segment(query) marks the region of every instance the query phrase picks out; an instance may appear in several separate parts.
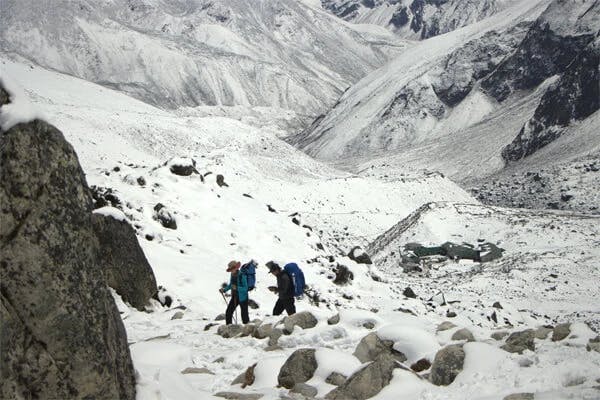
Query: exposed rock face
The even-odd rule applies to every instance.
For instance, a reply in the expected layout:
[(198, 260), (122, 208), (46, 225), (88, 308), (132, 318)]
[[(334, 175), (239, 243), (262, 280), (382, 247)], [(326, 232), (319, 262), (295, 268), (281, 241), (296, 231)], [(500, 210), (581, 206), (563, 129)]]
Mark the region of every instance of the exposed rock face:
[(308, 381), (314, 374), (318, 366), (315, 354), (315, 349), (301, 349), (294, 351), (281, 368), (278, 377), (278, 384), (289, 389), (293, 388), (298, 383), (302, 383)]
[(600, 38), (596, 38), (596, 40), (586, 47), (570, 64), (566, 71), (555, 84), (548, 89), (542, 98), (533, 116), (521, 130), (515, 139), (503, 149), (502, 155), (505, 160), (515, 161), (530, 155), (555, 140), (563, 134), (564, 130), (572, 121), (584, 119), (600, 108), (600, 74), (598, 66), (600, 62)]
[(462, 345), (450, 345), (438, 351), (432, 365), (430, 378), (432, 383), (439, 386), (444, 385), (448, 385), (452, 383), (458, 374), (462, 371), (464, 363), (465, 355)]
[(340, 264), (339, 263), (335, 269), (334, 268), (335, 277), (333, 281), (334, 284), (341, 285), (346, 285), (350, 283), (354, 279), (354, 275), (353, 274), (346, 266)]
[(517, 50), (509, 57), (505, 59), (491, 75), (482, 82), (482, 86), (486, 92), (500, 101), (505, 100), (512, 92), (520, 90), (529, 90), (537, 86), (551, 76), (564, 72), (581, 51), (589, 44), (598, 28), (598, 16), (600, 12), (600, 7), (592, 1), (584, 1), (575, 3), (555, 0), (542, 15), (538, 18)]
[(1, 331), (0, 354), (2, 366), (0, 397), (7, 399), (24, 398), (81, 399), (135, 399), (135, 379), (124, 326), (108, 288), (99, 260), (100, 248), (92, 224), (92, 197), (74, 150), (65, 140), (61, 132), (45, 122), (37, 120), (32, 122), (19, 124), (0, 134), (0, 247)]
[(359, 359), (362, 363), (375, 360), (377, 358), (382, 354), (388, 354), (392, 356), (401, 363), (407, 360), (406, 356), (402, 353), (394, 349), (393, 348), (394, 342), (390, 340), (383, 340), (375, 333), (370, 333), (360, 341), (353, 355)]
[(471, 41), (453, 52), (444, 60), (441, 70), (435, 75), (432, 83), (433, 89), (438, 97), (448, 106), (453, 107), (462, 101), (470, 92), (477, 81), (492, 72), (499, 63), (516, 48), (525, 36), (529, 27), (529, 23), (522, 23), (502, 33), (491, 31), (479, 38)]
[(393, 370), (399, 366), (396, 360), (389, 354), (382, 354), (373, 362), (353, 374), (340, 386), (327, 394), (325, 398), (329, 400), (363, 400), (374, 396), (381, 391), (384, 387), (388, 385), (392, 378)]
[(99, 262), (104, 268), (107, 284), (122, 296), (123, 300), (143, 312), (150, 299), (157, 291), (155, 276), (139, 244), (133, 228), (126, 221), (120, 221), (108, 216), (94, 214), (92, 218), (93, 226), (100, 243), (101, 250), (99, 256)]
[(526, 330), (512, 333), (507, 339), (505, 344), (501, 348), (508, 352), (521, 354), (524, 350), (528, 349), (535, 352), (535, 342), (534, 344), (535, 331), (531, 329)]

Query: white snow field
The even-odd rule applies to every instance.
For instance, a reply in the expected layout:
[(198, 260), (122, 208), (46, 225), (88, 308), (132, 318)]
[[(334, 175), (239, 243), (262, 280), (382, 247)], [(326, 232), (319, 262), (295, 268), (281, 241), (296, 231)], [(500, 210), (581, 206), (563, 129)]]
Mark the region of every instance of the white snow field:
[[(137, 378), (138, 400), (166, 400), (209, 399), (224, 391), (262, 395), (264, 400), (296, 396), (277, 386), (277, 372), (290, 354), (298, 348), (316, 347), (319, 367), (309, 382), (323, 396), (335, 387), (324, 381), (333, 370), (347, 376), (363, 366), (352, 354), (360, 340), (373, 330), (389, 340), (412, 361), (427, 357), (432, 362), (438, 348), (454, 342), (450, 335), (461, 326), (470, 329), (477, 341), (465, 344), (465, 368), (451, 385), (437, 387), (413, 373), (397, 369), (390, 383), (374, 399), (447, 399), (500, 400), (511, 393), (532, 392), (540, 399), (599, 399), (600, 353), (585, 350), (589, 339), (597, 335), (586, 323), (597, 329), (600, 312), (599, 273), (600, 219), (587, 216), (482, 207), (462, 189), (439, 174), (409, 173), (387, 176), (352, 175), (316, 161), (279, 139), (286, 134), (265, 116), (260, 128), (205, 110), (202, 116), (192, 110), (165, 111), (99, 85), (2, 56), (0, 60), (0, 79), (21, 87), (35, 108), (64, 133), (77, 151), (89, 184), (112, 189), (121, 201), (121, 209), (107, 208), (95, 211), (129, 220), (160, 284), (177, 300), (167, 309), (154, 302), (151, 313), (138, 312), (115, 296), (126, 327)], [(250, 337), (226, 339), (216, 334), (215, 317), (226, 309), (218, 288), (228, 277), (225, 264), (234, 258), (243, 261), (258, 260), (257, 289), (250, 294), (260, 307), (250, 311), (250, 317), (276, 323), (281, 318), (270, 316), (275, 299), (266, 287), (275, 283), (263, 264), (271, 259), (299, 262), (310, 288), (321, 300), (318, 307), (305, 298), (297, 302), (298, 311), (311, 311), (319, 321), (314, 329), (297, 329), (279, 339), (280, 350), (266, 351), (267, 341)], [(358, 264), (344, 255), (355, 245), (366, 246), (426, 203), (439, 204), (408, 228), (390, 237), (389, 253), (398, 250), (406, 240), (434, 244), (448, 240), (473, 242), (481, 236), (505, 248), (505, 256), (489, 264), (439, 262), (425, 274), (405, 274), (397, 265), (383, 260), (384, 250), (373, 255), (374, 265)], [(497, 330), (515, 331), (566, 321), (572, 322), (571, 335), (560, 343), (536, 338), (536, 351), (514, 354), (498, 349), (502, 343), (489, 338)], [(160, 202), (176, 217), (177, 229), (167, 229), (153, 218), (153, 207)], [(332, 282), (337, 263), (345, 265), (355, 276), (349, 285), (339, 286)], [(254, 385), (243, 388), (230, 382), (256, 362)], [(201, 174), (184, 177), (171, 174), (169, 165), (193, 163)], [(417, 292), (417, 299), (405, 298), (400, 292), (409, 285)], [(207, 368), (211, 373), (181, 374), (188, 367)], [(438, 324), (448, 319), (458, 327), (438, 332)], [(496, 301), (501, 303), (496, 323), (488, 318)], [(451, 304), (439, 305), (432, 299), (441, 291)], [(340, 323), (329, 326), (327, 318), (340, 313)], [(215, 179), (221, 173), (228, 186), (219, 186)], [(446, 317), (446, 311), (455, 311), (457, 317)], [(170, 319), (182, 310), (182, 319)]]

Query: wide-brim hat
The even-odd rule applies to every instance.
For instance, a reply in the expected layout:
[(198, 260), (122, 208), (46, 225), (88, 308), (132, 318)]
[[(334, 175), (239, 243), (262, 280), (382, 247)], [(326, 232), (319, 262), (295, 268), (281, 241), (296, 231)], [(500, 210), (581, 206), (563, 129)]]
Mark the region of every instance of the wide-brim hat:
[(226, 272), (231, 272), (236, 269), (237, 269), (241, 266), (241, 262), (233, 260), (229, 262), (227, 267)]
[(281, 269), (277, 262), (273, 261), (270, 261), (265, 264), (268, 268), (270, 273), (277, 271)]

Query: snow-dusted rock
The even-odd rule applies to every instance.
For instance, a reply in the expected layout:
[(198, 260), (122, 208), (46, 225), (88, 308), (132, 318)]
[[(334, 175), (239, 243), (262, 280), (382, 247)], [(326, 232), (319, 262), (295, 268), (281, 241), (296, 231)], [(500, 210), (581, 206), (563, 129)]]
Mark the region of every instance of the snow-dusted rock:
[(309, 329), (314, 327), (317, 325), (318, 321), (314, 315), (308, 311), (302, 311), (304, 312), (297, 313), (290, 316), (286, 316), (283, 320), (284, 330), (283, 328), (284, 333), (289, 334), (293, 332), (295, 326), (298, 326), (303, 329)]
[(499, 341), (503, 339), (509, 335), (509, 332), (505, 331), (496, 331), (491, 334), (491, 338), (492, 338), (497, 341)]
[(535, 337), (538, 339), (543, 340), (547, 338), (549, 333), (553, 332), (553, 329), (545, 326), (540, 326), (542, 327), (538, 327), (535, 331)]
[(260, 324), (254, 331), (252, 336), (258, 339), (262, 339), (266, 338), (270, 336), (273, 330), (273, 324), (269, 323), (265, 324)]
[(587, 351), (595, 351), (599, 353), (600, 353), (600, 336), (597, 336), (594, 338), (589, 339), (588, 343), (586, 346)]
[(217, 331), (217, 334), (225, 338), (232, 338), (242, 334), (244, 327), (243, 325), (236, 324), (232, 324), (228, 325), (220, 325)]
[(181, 371), (181, 374), (202, 374), (215, 375), (215, 373), (208, 369), (204, 367), (200, 368), (196, 367), (188, 367)]
[(362, 362), (373, 361), (382, 354), (388, 354), (398, 361), (403, 363), (407, 359), (405, 355), (393, 348), (394, 344), (393, 340), (383, 340), (374, 332), (364, 337), (357, 346), (353, 354), (356, 357)]
[(300, 349), (293, 352), (281, 368), (278, 377), (278, 384), (289, 389), (293, 388), (296, 384), (308, 381), (314, 374), (318, 366), (315, 354), (315, 349)]
[(293, 393), (297, 393), (302, 395), (306, 398), (314, 398), (318, 393), (318, 389), (313, 386), (311, 386), (305, 383), (296, 383), (292, 389), (290, 391)]
[(384, 387), (388, 385), (392, 378), (394, 369), (399, 367), (397, 360), (389, 354), (385, 353), (380, 355), (377, 359), (353, 374), (340, 386), (327, 394), (325, 398), (329, 400), (363, 400), (374, 396), (381, 391)]
[(327, 376), (325, 382), (336, 386), (340, 386), (343, 385), (347, 378), (346, 376), (340, 373), (336, 372), (332, 372), (331, 374)]
[(526, 330), (512, 333), (506, 340), (506, 342), (501, 348), (511, 353), (521, 353), (525, 350), (535, 351), (535, 342), (534, 344), (535, 331), (532, 329), (528, 329)]
[(256, 400), (261, 399), (264, 395), (265, 394), (257, 393), (240, 393), (236, 392), (222, 391), (223, 392), (218, 392), (214, 394), (215, 396), (227, 399), (228, 400)]
[(503, 400), (534, 400), (535, 397), (533, 393), (516, 393), (504, 397)]
[(468, 329), (464, 328), (462, 328), (453, 333), (452, 337), (451, 335), (451, 340), (455, 340), (459, 341), (464, 340), (468, 342), (472, 342), (476, 340), (475, 339), (473, 335)]
[(178, 157), (170, 160), (165, 164), (169, 167), (170, 172), (176, 175), (183, 176), (190, 176), (192, 173), (199, 174), (196, 168), (196, 162), (193, 158)]
[(371, 258), (369, 256), (360, 246), (356, 246), (348, 252), (348, 257), (352, 260), (359, 264), (372, 264)]
[(436, 355), (432, 365), (430, 378), (432, 383), (439, 386), (444, 385), (448, 385), (452, 383), (463, 368), (465, 357), (465, 353), (462, 345), (450, 345), (439, 350)]
[(327, 320), (328, 325), (334, 325), (339, 323), (340, 321), (340, 314), (338, 313), (331, 317)]
[(437, 332), (445, 331), (453, 328), (457, 326), (453, 323), (449, 321), (445, 321), (441, 323), (440, 323), (437, 328)]
[(571, 324), (569, 323), (563, 323), (555, 326), (552, 332), (552, 335), (551, 340), (554, 341), (560, 341), (566, 338), (570, 335), (571, 331)]
[(177, 224), (176, 219), (173, 214), (166, 206), (161, 203), (157, 203), (154, 207), (154, 219), (160, 222), (163, 227), (170, 229), (177, 229)]

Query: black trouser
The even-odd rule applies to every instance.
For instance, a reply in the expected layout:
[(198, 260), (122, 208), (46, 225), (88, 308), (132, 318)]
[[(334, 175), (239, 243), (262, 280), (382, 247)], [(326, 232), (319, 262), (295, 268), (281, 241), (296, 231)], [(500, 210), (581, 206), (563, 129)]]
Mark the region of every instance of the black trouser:
[(273, 315), (275, 316), (279, 315), (285, 310), (289, 316), (295, 314), (296, 310), (295, 305), (295, 301), (294, 297), (290, 297), (292, 298), (284, 298), (286, 299), (279, 298), (276, 303), (273, 310)]
[(238, 304), (240, 305), (241, 311), (242, 322), (245, 324), (249, 322), (248, 307), (248, 301), (240, 302), (238, 301), (238, 297), (234, 290), (231, 298), (226, 310), (225, 317), (227, 325), (231, 324), (234, 311)]

